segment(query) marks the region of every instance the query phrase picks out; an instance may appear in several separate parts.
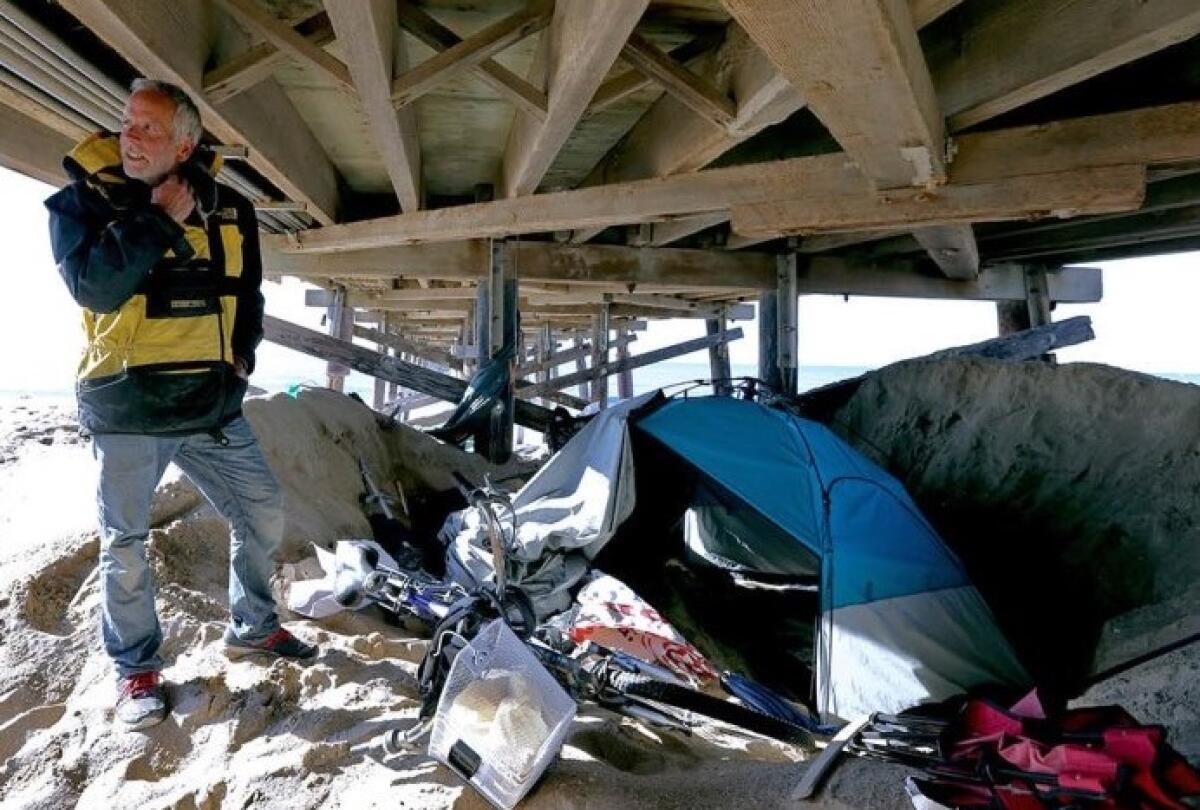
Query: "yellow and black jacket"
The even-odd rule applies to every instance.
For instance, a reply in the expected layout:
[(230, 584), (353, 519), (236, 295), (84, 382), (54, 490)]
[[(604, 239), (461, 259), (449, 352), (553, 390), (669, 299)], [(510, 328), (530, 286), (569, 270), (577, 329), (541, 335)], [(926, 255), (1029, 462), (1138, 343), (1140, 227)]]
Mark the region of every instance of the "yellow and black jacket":
[(182, 227), (150, 201), (150, 188), (122, 172), (117, 136), (102, 134), (85, 139), (63, 161), (73, 183), (47, 199), (53, 254), (69, 291), (82, 308), (87, 344), (78, 372), (77, 389), (81, 426), (90, 433), (136, 433), (170, 435), (216, 431), (239, 414), (247, 383), (235, 374), (235, 358), (241, 358), (251, 370), (262, 331), (261, 265), (256, 221), (251, 203), (214, 180), (220, 160), (202, 148), (178, 170), (192, 187), (198, 206)]

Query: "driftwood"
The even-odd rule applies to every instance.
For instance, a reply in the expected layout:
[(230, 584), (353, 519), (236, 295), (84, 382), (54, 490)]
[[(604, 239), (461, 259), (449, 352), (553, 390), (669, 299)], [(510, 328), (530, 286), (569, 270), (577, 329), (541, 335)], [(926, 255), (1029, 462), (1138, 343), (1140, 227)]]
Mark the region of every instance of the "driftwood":
[[(1005, 336), (969, 345), (950, 348), (901, 362), (911, 362), (915, 360), (935, 360), (959, 357), (978, 357), (1019, 361), (1034, 359), (1054, 350), (1090, 341), (1095, 337), (1089, 316), (1079, 316), (1073, 318), (1018, 332)], [(837, 411), (846, 404), (869, 374), (825, 385), (789, 399), (788, 407), (803, 417), (828, 423)]]

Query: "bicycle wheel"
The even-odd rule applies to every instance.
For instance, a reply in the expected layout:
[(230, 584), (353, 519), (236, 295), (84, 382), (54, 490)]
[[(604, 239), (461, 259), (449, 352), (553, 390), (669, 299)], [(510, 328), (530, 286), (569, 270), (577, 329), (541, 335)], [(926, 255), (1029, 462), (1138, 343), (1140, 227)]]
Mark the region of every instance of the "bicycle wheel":
[(613, 677), (613, 687), (623, 694), (648, 700), (698, 714), (729, 725), (767, 737), (808, 749), (815, 748), (812, 735), (805, 729), (770, 716), (748, 707), (705, 694), (683, 686), (662, 682), (639, 674), (623, 673)]

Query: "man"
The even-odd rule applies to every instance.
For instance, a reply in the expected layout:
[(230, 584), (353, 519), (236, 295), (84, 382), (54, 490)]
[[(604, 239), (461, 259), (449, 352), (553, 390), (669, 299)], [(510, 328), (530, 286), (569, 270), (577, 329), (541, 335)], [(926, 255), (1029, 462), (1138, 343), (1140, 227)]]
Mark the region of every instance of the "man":
[(60, 273), (82, 310), (87, 346), (79, 368), (77, 390), (81, 427), (92, 435), (93, 453), (99, 464), (100, 577), (102, 594), (101, 637), (118, 675), (117, 719), (132, 729), (160, 723), (167, 711), (158, 651), (162, 638), (145, 551), (152, 494), (167, 464), (174, 460), (232, 526), (229, 589), (231, 620), (224, 639), (228, 656), (260, 655), (309, 660), (318, 652), (280, 627), (269, 585), (273, 552), (282, 537), (284, 520), (281, 491), (240, 408), (262, 333), (261, 263), (254, 210), (246, 200), (214, 180), (219, 160), (199, 143), (203, 131), (197, 107), (181, 89), (161, 81), (137, 80), (125, 108), (119, 136), (100, 134), (84, 140), (63, 161), (73, 182), (47, 200), (53, 251)]

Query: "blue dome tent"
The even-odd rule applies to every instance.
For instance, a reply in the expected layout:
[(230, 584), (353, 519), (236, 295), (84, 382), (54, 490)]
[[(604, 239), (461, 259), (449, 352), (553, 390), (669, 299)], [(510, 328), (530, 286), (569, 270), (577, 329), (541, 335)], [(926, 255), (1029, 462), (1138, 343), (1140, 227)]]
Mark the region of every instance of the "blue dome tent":
[[(813, 640), (815, 703), (824, 716), (847, 719), (873, 711), (898, 711), (926, 700), (937, 700), (983, 685), (1026, 686), (1030, 680), (964, 569), (895, 479), (853, 449), (824, 426), (751, 401), (721, 397), (665, 399), (659, 393), (628, 401), (600, 413), (515, 496), (519, 520), (517, 555), (541, 613), (565, 609), (571, 589), (643, 500), (677, 474), (699, 482), (687, 501), (686, 542), (690, 551), (709, 564), (746, 577), (815, 584), (819, 608)], [(464, 527), (451, 547), (450, 562), (479, 575), (486, 560), (470, 527)], [(654, 469), (649, 481), (637, 478), (642, 469)]]

